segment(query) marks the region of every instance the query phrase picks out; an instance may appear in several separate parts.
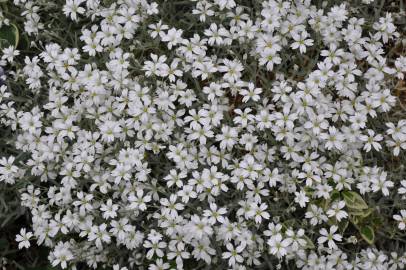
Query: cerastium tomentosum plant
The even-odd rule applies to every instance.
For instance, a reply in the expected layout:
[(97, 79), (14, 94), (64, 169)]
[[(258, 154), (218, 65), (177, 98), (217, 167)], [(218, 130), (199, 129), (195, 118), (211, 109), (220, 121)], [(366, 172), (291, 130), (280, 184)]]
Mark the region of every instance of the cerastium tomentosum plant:
[[(21, 204), (30, 210), (32, 224), (16, 236), (19, 248), (29, 248), (33, 241), (50, 249), (48, 259), (54, 267), (77, 269), (84, 263), (92, 268), (103, 267), (117, 269), (271, 269), (275, 268), (328, 269), (403, 269), (405, 263), (406, 185), (403, 165), (406, 146), (406, 119), (392, 115), (399, 103), (393, 88), (405, 79), (406, 62), (403, 30), (396, 30), (395, 14), (379, 12), (385, 1), (343, 1), (221, 0), (171, 1), (124, 0), (112, 1), (87, 0), (47, 1), (14, 0), (13, 9), (21, 11), (20, 21), (31, 49), (22, 50), (11, 43), (2, 49), (1, 64), (7, 71), (6, 85), (1, 85), (0, 112), (2, 128), (11, 130), (14, 136), (10, 143), (18, 154), (2, 156), (0, 160), (0, 183), (21, 188)], [(3, 22), (9, 13), (0, 13)], [(379, 17), (364, 16), (365, 11)]]

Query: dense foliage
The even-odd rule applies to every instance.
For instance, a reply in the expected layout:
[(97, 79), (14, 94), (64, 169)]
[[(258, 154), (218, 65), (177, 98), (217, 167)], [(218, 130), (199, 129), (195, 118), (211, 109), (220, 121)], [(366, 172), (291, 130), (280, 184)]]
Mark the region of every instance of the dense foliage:
[[(406, 262), (406, 174), (404, 168), (406, 144), (406, 118), (403, 107), (406, 66), (405, 8), (403, 1), (373, 1), (193, 0), (186, 1), (108, 0), (12, 0), (1, 1), (0, 22), (1, 71), (0, 92), (0, 190), (1, 214), (0, 255), (4, 269), (25, 268), (36, 264), (45, 265), (42, 259), (47, 258), (51, 267), (66, 269), (309, 269), (403, 269)], [(34, 259), (18, 257), (17, 249), (25, 249)]]

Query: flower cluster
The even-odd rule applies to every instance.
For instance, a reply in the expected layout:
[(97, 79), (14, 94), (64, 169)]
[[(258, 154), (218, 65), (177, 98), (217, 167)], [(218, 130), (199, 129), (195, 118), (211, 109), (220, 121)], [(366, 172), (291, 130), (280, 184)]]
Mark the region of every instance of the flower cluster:
[[(382, 210), (379, 205), (390, 203), (397, 194), (406, 194), (406, 181), (393, 176), (380, 160), (398, 158), (406, 148), (406, 120), (393, 120), (388, 116), (398, 100), (391, 90), (396, 80), (403, 80), (406, 69), (406, 57), (388, 53), (388, 44), (397, 42), (400, 36), (390, 13), (372, 22), (358, 14), (350, 3), (314, 5), (308, 0), (259, 0), (246, 7), (247, 1), (227, 0), (160, 1), (134, 0), (104, 1), (67, 0), (62, 7), (51, 7), (66, 19), (75, 36), (69, 44), (51, 38), (44, 42), (32, 42), (39, 52), (25, 55), (13, 46), (3, 49), (1, 65), (10, 70), (7, 79), (21, 81), (32, 100), (22, 105), (16, 90), (1, 86), (0, 107), (1, 124), (16, 134), (13, 145), (22, 155), (0, 158), (0, 182), (22, 184), (21, 204), (31, 210), (32, 229), (23, 228), (17, 238), (20, 248), (30, 246), (30, 240), (50, 248), (49, 259), (53, 266), (70, 267), (85, 263), (90, 267), (108, 266), (118, 270), (135, 269), (195, 269), (214, 264), (222, 269), (250, 269), (285, 264), (307, 269), (403, 269), (406, 259), (402, 249), (386, 249), (374, 244), (379, 230), (393, 238), (402, 237), (406, 222), (406, 209)], [(49, 35), (53, 30), (41, 13), (41, 5), (29, 0), (13, 0), (25, 18), (25, 31), (33, 36)], [(169, 14), (179, 5), (186, 5), (179, 14)], [(368, 5), (374, 1), (363, 1), (358, 5)]]

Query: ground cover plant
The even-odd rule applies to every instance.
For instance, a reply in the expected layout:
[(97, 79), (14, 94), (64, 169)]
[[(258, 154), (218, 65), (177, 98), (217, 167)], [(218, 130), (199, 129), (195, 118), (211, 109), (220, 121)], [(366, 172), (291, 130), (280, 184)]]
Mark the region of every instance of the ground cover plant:
[(405, 83), (406, 65), (406, 17), (404, 1), (362, 0), (347, 1), (217, 0), (85, 0), (0, 0), (0, 266), (4, 269), (150, 269), (393, 269), (404, 269), (406, 262), (406, 173), (404, 166), (406, 145)]

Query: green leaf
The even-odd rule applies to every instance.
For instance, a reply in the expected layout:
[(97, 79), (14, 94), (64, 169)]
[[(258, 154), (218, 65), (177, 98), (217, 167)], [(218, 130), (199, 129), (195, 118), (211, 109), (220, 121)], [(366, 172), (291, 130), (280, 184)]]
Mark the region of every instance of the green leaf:
[(375, 236), (374, 231), (372, 227), (367, 225), (368, 226), (361, 227), (360, 232), (362, 237), (368, 244), (372, 245), (375, 239)]
[(294, 226), (296, 222), (296, 220), (294, 219), (287, 219), (289, 220), (285, 220), (282, 225), (284, 228), (285, 229), (287, 229)]
[(3, 25), (0, 29), (0, 44), (4, 47), (12, 45), (13, 45), (16, 49), (19, 42), (19, 32), (17, 27), (13, 24), (8, 24), (10, 25)]
[(370, 207), (369, 209), (363, 210), (353, 209), (349, 209), (349, 212), (347, 212), (351, 215), (358, 216), (362, 218), (365, 218), (369, 216), (373, 211)]
[(338, 227), (341, 233), (342, 233), (343, 235), (346, 230), (349, 224), (349, 221), (348, 220), (344, 220), (338, 223)]
[(25, 34), (24, 34), (20, 36), (19, 40), (18, 49), (22, 50), (26, 50), (30, 48), (30, 42), (28, 36)]
[(342, 194), (347, 207), (353, 209), (360, 210), (364, 210), (368, 209), (368, 205), (367, 204), (359, 194), (353, 191), (343, 191)]
[(354, 215), (350, 215), (350, 220), (352, 224), (356, 225), (360, 222), (361, 218), (358, 216)]
[(301, 238), (304, 238), (306, 242), (306, 248), (311, 249), (311, 250), (315, 249), (315, 247), (311, 239), (305, 235)]

